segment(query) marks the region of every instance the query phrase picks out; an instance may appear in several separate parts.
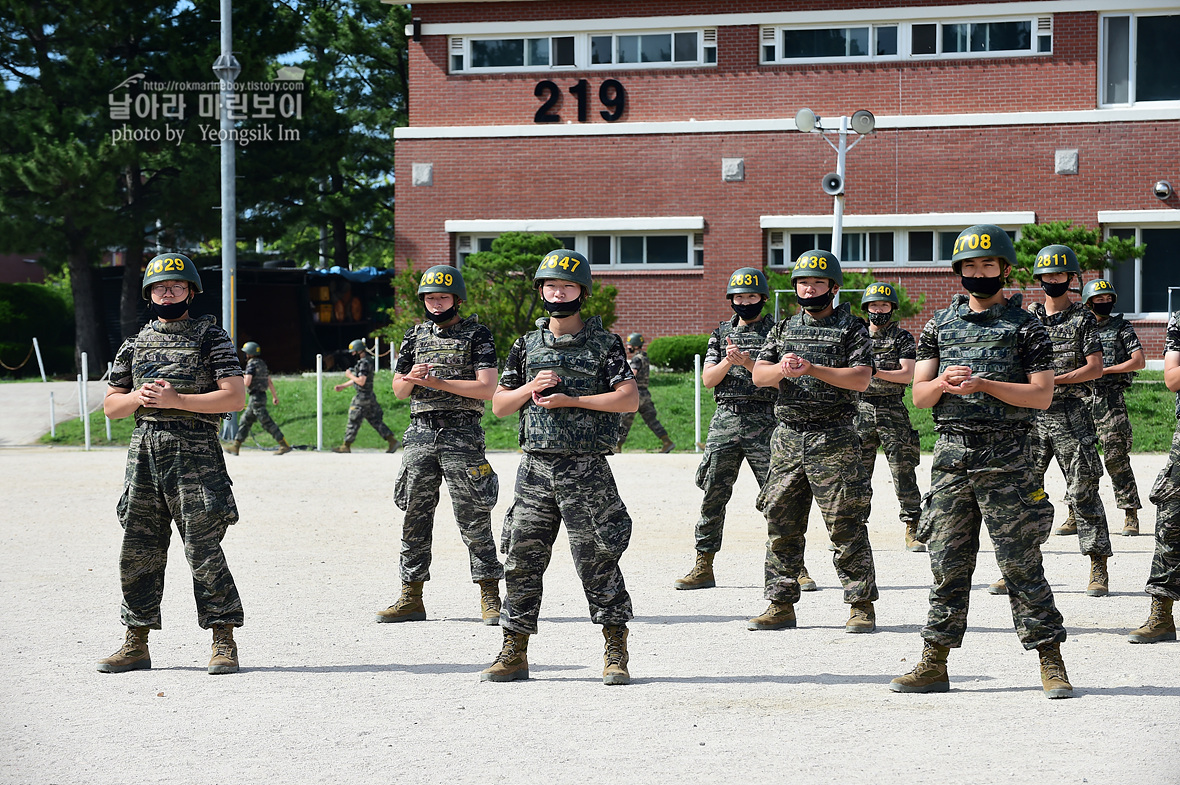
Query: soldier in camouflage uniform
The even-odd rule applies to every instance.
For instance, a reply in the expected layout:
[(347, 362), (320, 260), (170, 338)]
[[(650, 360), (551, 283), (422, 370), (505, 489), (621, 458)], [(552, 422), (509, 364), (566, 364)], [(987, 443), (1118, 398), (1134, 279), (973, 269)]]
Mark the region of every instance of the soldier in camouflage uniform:
[(239, 425), (237, 436), (233, 442), (225, 448), (227, 453), (238, 455), (242, 444), (246, 440), (255, 421), (259, 422), (275, 440), (279, 445), (278, 455), (286, 454), (293, 449), (284, 437), (280, 428), (269, 415), (266, 404), (266, 393), (269, 388), (275, 406), (279, 403), (276, 389), (270, 376), (268, 366), (260, 356), (261, 350), (259, 344), (253, 341), (243, 344), (242, 351), (248, 358), (244, 376), (248, 397), (245, 413)]
[(1001, 291), (1017, 257), (1011, 239), (1002, 229), (993, 225), (977, 225), (964, 230), (955, 241), (952, 265), (970, 296), (959, 294), (926, 325), (919, 340), (913, 394), (915, 406), (932, 409), (938, 438), (934, 449), (931, 482), (919, 526), (919, 537), (928, 543), (934, 580), (921, 660), (911, 672), (893, 680), (889, 686), (894, 692), (948, 692), (947, 658), (950, 648), (960, 647), (966, 630), (972, 576), (978, 555), (981, 523), (987, 526), (1003, 576), (1007, 581), (1014, 625), (1025, 650), (1038, 649), (1043, 689), (1049, 699), (1073, 696), (1059, 648), (1067, 635), (1043, 569), (1040, 547), (1052, 525), (1053, 507), (1025, 461), (1026, 440), (1037, 409), (1047, 408), (1053, 396), (1053, 348), (1044, 326), (1021, 308), (1021, 294), (1006, 299)]
[[(628, 361), (634, 375), (640, 398), (638, 413), (655, 436), (662, 441), (661, 453), (668, 453), (675, 449), (675, 445), (660, 422), (649, 390), (650, 368), (649, 358), (642, 349), (643, 343), (642, 334), (635, 332), (628, 336), (626, 346)], [(617, 451), (621, 452), (636, 416), (636, 412), (627, 412), (622, 415), (619, 440)]]
[(696, 526), (696, 563), (688, 575), (675, 581), (675, 588), (683, 590), (715, 587), (713, 560), (721, 545), (726, 509), (744, 457), (762, 488), (769, 470), (770, 456), (770, 438), (775, 426), (773, 389), (754, 385), (751, 375), (757, 355), (774, 323), (774, 317), (762, 313), (769, 294), (767, 279), (763, 270), (748, 267), (738, 269), (730, 276), (726, 294), (736, 315), (720, 324), (710, 337), (701, 376), (704, 387), (713, 389), (717, 407), (709, 427), (704, 454), (696, 475), (696, 485), (704, 491), (700, 518)]
[(778, 423), (772, 435), (770, 470), (755, 505), (767, 518), (768, 532), (765, 567), (765, 597), (771, 601), (767, 610), (747, 623), (751, 630), (790, 628), (797, 625), (793, 606), (799, 599), (807, 522), (813, 496), (821, 511), (834, 549), (833, 560), (851, 610), (845, 632), (866, 633), (875, 631), (874, 601), (878, 598), (874, 562), (867, 531), (870, 489), (856, 429), (856, 393), (867, 389), (873, 372), (870, 339), (864, 324), (851, 314), (848, 304), (832, 305), (843, 279), (838, 259), (828, 251), (807, 251), (796, 260), (791, 277), (802, 312), (774, 326), (758, 356), (751, 378), (758, 386), (779, 388), (775, 411)]
[(467, 298), (464, 279), (457, 268), (439, 264), (424, 271), (417, 292), (428, 320), (408, 330), (396, 361), (393, 389), (399, 399), (411, 398), (411, 420), (403, 438), (404, 450), (401, 469), (395, 487), (395, 504), (405, 512), (401, 549), (402, 596), (390, 607), (377, 613), (378, 622), (399, 622), (426, 619), (422, 595), (424, 581), (429, 580), (433, 524), (441, 485), (445, 479), (462, 539), (468, 548), (472, 581), (480, 586), (482, 623), (498, 625), (500, 609), (499, 582), (503, 575), (491, 526), (491, 512), (498, 498), (499, 480), (484, 455), (485, 440), (480, 421), (496, 387), (497, 360), (492, 333), (473, 315), (461, 319), (458, 309)]
[(915, 344), (913, 336), (891, 319), (900, 303), (895, 287), (886, 283), (874, 283), (866, 288), (860, 304), (867, 311), (874, 362), (874, 377), (858, 402), (857, 428), (862, 443), (863, 457), (870, 480), (874, 472), (878, 445), (884, 449), (900, 507), (900, 518), (905, 528), (905, 544), (908, 551), (922, 552), (927, 549), (915, 536), (921, 509), (921, 495), (917, 484), (915, 471), (920, 459), (919, 433), (912, 426), (903, 398), (906, 387), (912, 381), (915, 362)]
[(116, 509), (124, 533), (119, 565), (123, 592), (122, 621), (127, 628), (124, 646), (112, 656), (99, 661), (98, 671), (112, 673), (151, 668), (147, 631), (162, 628), (160, 611), (171, 526), (174, 520), (192, 573), (199, 625), (214, 632), (209, 674), (237, 673), (239, 660), (232, 629), (243, 624), (243, 606), (220, 544), (228, 527), (239, 518), (217, 431), (223, 413), (240, 410), (246, 398), (241, 366), (231, 340), (211, 316), (189, 317), (189, 304), (202, 289), (199, 274), (189, 258), (176, 253), (158, 255), (147, 264), (141, 291), (156, 319), (149, 321), (138, 334), (124, 341), (113, 364), (103, 410), (112, 420), (134, 415), (136, 424), (130, 440), (124, 490)]
[(345, 372), (349, 381), (334, 386), (334, 390), (339, 392), (351, 386), (356, 390), (349, 408), (347, 425), (343, 443), (332, 451), (338, 453), (351, 453), (351, 445), (355, 440), (362, 421), (366, 421), (376, 429), (381, 437), (388, 442), (387, 454), (395, 452), (399, 443), (395, 435), (384, 422), (384, 412), (374, 393), (374, 367), (362, 339), (355, 339), (349, 345), (349, 350), (356, 359), (354, 365)]
[(1167, 461), (1150, 490), (1149, 500), (1156, 505), (1155, 550), (1145, 591), (1152, 597), (1148, 621), (1130, 634), (1129, 641), (1133, 643), (1153, 643), (1177, 640), (1173, 609), (1174, 600), (1180, 599), (1180, 310), (1171, 314), (1166, 333), (1164, 357), (1164, 381), (1170, 391), (1177, 393), (1175, 410), (1178, 422)]
[(603, 329), (599, 316), (583, 320), (579, 310), (593, 287), (588, 259), (574, 251), (556, 250), (543, 257), (534, 279), (550, 318), (538, 320), (538, 329), (518, 338), (511, 348), (493, 400), (493, 412), (500, 418), (519, 411), (522, 454), (517, 476), (514, 501), (505, 518), (501, 547), (506, 556), (506, 594), (501, 615), (505, 643), (494, 663), (480, 675), (481, 681), (511, 681), (528, 678), (527, 645), (529, 636), (536, 633), (542, 593), (542, 581), (560, 525), (564, 520), (576, 569), (582, 581), (593, 623), (602, 625), (605, 642), (603, 683), (629, 684), (626, 622), (634, 616), (618, 561), (629, 544), (633, 523), (619, 495), (607, 459), (617, 444), (620, 413), (637, 409), (639, 395), (619, 337)]
[(1098, 324), (1097, 331), (1103, 350), (1103, 375), (1094, 382), (1094, 395), (1092, 399), (1092, 412), (1107, 471), (1111, 478), (1117, 506), (1125, 511), (1123, 536), (1136, 536), (1139, 532), (1138, 510), (1141, 505), (1129, 455), (1132, 447), (1132, 429), (1124, 398), (1124, 390), (1133, 383), (1135, 372), (1145, 367), (1145, 355), (1134, 329), (1121, 315), (1110, 315), (1117, 300), (1117, 293), (1112, 284), (1104, 279), (1095, 279), (1083, 288), (1082, 301), (1094, 314)]

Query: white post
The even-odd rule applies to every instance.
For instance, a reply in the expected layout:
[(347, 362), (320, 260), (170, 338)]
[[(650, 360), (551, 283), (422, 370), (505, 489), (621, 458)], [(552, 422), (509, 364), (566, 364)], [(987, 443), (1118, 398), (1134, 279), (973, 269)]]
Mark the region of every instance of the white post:
[[(831, 238), (832, 247), (831, 252), (839, 259), (843, 259), (842, 248), (842, 232), (844, 197), (842, 188), (840, 193), (834, 195), (833, 216), (833, 226)], [(848, 116), (842, 116), (840, 120), (839, 139), (837, 165), (837, 171), (842, 183), (845, 178), (847, 143), (847, 138), (849, 131), (849, 120)]]
[(374, 373), (376, 374), (380, 369), (380, 339), (379, 336), (375, 338), (374, 359)]
[(323, 354), (317, 354), (316, 363), (316, 369), (317, 391), (316, 399), (317, 411), (317, 451), (323, 451)]
[(34, 336), (33, 343), (41, 376), (43, 382), (47, 381), (44, 365), (40, 351), (38, 339)]
[(84, 384), (82, 374), (77, 374), (76, 376), (78, 387), (77, 393), (78, 399), (78, 405), (80, 412), (84, 412), (84, 399), (83, 394)]
[(54, 392), (50, 391), (49, 401), (50, 399), (50, 415), (51, 437), (56, 437), (55, 420), (55, 411)]
[(82, 375), (81, 373), (81, 413), (83, 420), (85, 449), (89, 452), (91, 444), (91, 433), (88, 404), (88, 354), (82, 351), (81, 356)]
[(701, 354), (694, 354), (694, 367), (695, 371), (694, 380), (694, 386), (695, 434), (694, 447), (696, 452), (701, 452), (701, 389), (702, 385), (701, 376)]
[[(111, 426), (111, 421), (109, 417), (106, 417), (104, 412), (106, 432), (106, 438), (108, 442), (112, 441)], [(113, 363), (108, 361), (108, 369), (105, 378), (109, 381), (111, 375), (113, 370)]]

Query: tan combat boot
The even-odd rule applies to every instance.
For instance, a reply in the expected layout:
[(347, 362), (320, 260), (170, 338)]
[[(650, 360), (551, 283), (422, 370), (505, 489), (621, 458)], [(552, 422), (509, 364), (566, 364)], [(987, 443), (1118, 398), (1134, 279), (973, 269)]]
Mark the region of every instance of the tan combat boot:
[(662, 440), (662, 446), (660, 452), (666, 454), (671, 452), (675, 449), (675, 445), (669, 437), (665, 436)]
[(234, 440), (233, 442), (225, 445), (224, 449), (227, 454), (238, 455), (240, 454), (240, 448), (243, 442), (240, 440)]
[(529, 634), (515, 633), (505, 630), (502, 650), (492, 665), (480, 673), (480, 682), (505, 682), (528, 679), (527, 649)]
[(796, 627), (796, 619), (792, 603), (785, 602), (772, 602), (764, 613), (748, 620), (748, 630), (770, 630)]
[(293, 450), (293, 448), (288, 442), (285, 438), (279, 441), (279, 448), (275, 455), (283, 455)]
[(1067, 509), (1069, 510), (1067, 518), (1060, 527), (1055, 530), (1053, 534), (1063, 536), (1076, 535), (1078, 532), (1076, 517), (1074, 510), (1072, 506)]
[(1040, 669), (1043, 688), (1047, 698), (1052, 699), (1073, 697), (1073, 690), (1068, 678), (1058, 643), (1049, 643), (1037, 647), (1040, 660)]
[(498, 626), (501, 608), (501, 601), (498, 588), (499, 579), (490, 579), (477, 582), (480, 587), (481, 615), (483, 624), (489, 626)]
[(1132, 508), (1125, 509), (1125, 521), (1124, 526), (1121, 532), (1123, 536), (1139, 536), (1139, 521), (1136, 509)]
[(871, 600), (851, 603), (850, 616), (845, 627), (845, 633), (870, 633), (875, 631), (875, 611)]
[(149, 631), (149, 627), (127, 627), (124, 645), (114, 654), (97, 662), (97, 671), (107, 673), (120, 673), (135, 670), (151, 668), (151, 661), (147, 643)]
[(1002, 577), (988, 586), (987, 590), (990, 594), (997, 595), (1005, 595), (1009, 594), (1006, 580)]
[(382, 623), (388, 623), (426, 620), (426, 615), (422, 597), (424, 582), (418, 581), (416, 582), (403, 582), (401, 594), (397, 601), (386, 609), (376, 614), (376, 621)]
[(351, 453), (350, 442), (346, 442), (332, 449), (332, 453)]
[(226, 674), (237, 673), (239, 669), (237, 646), (233, 638), (233, 625), (213, 625), (212, 656), (207, 669), (209, 674)]
[(625, 685), (630, 683), (629, 672), (627, 668), (629, 660), (627, 647), (628, 629), (624, 624), (615, 626), (603, 626), (603, 632), (605, 640), (603, 681), (604, 685)]
[(1176, 628), (1172, 614), (1173, 602), (1172, 598), (1164, 598), (1153, 596), (1150, 614), (1148, 619), (1143, 626), (1133, 631), (1129, 636), (1129, 642), (1134, 643), (1153, 643), (1177, 640)]
[(1085, 592), (1087, 596), (1099, 597), (1108, 595), (1109, 577), (1107, 567), (1107, 556), (1091, 555), (1091, 566), (1089, 583)]
[(713, 570), (714, 553), (701, 552), (697, 551), (694, 568), (685, 576), (674, 581), (674, 588), (678, 590), (689, 590), (711, 588), (716, 586)]
[(400, 444), (398, 440), (395, 436), (390, 436), (387, 440), (388, 447), (387, 448), (386, 453), (394, 453), (398, 448)]
[(905, 544), (906, 550), (910, 552), (926, 552), (926, 545), (916, 538), (917, 530), (917, 521), (906, 521)]
[(797, 578), (797, 581), (802, 592), (810, 592), (817, 591), (818, 587), (816, 582), (809, 574), (805, 564)]
[(902, 693), (929, 693), (949, 691), (949, 680), (947, 668), (948, 647), (928, 641), (924, 641), (922, 658), (912, 671), (891, 681), (889, 687), (891, 691)]

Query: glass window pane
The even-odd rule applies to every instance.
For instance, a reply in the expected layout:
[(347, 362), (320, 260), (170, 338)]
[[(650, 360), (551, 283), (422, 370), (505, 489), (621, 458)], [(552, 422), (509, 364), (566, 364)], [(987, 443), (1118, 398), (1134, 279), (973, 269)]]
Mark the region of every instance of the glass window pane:
[(1043, 35), (1038, 37), (1038, 44), (1037, 49), (1038, 53), (1052, 53), (1052, 37), (1047, 35)]
[(1103, 101), (1108, 104), (1128, 103), (1130, 99), (1129, 92), (1129, 68), (1130, 46), (1129, 41), (1130, 19), (1126, 16), (1104, 18), (1104, 74)]
[(590, 236), (588, 240), (589, 260), (592, 265), (606, 264), (610, 264), (611, 236)]
[[(1138, 266), (1137, 260), (1131, 259), (1111, 267), (1107, 277), (1112, 283), (1119, 295), (1116, 307), (1119, 312), (1139, 312), (1139, 307), (1135, 300), (1135, 288), (1136, 270)], [(1110, 230), (1110, 236), (1135, 241), (1135, 230), (1130, 228)]]
[(698, 59), (697, 32), (675, 33), (675, 60), (678, 62), (696, 62)]
[(987, 29), (987, 38), (984, 50), (976, 51), (1029, 51), (1031, 47), (1031, 40), (1032, 30), (1030, 21), (1015, 21), (1011, 22), (998, 22), (985, 25)]
[(791, 265), (802, 255), (808, 251), (816, 248), (815, 239), (815, 235), (808, 233), (792, 233), (790, 236), (790, 255), (787, 261), (787, 265)]
[[(1175, 260), (1180, 257), (1180, 229), (1151, 229), (1143, 228), (1141, 232), (1141, 242), (1147, 247), (1141, 262), (1142, 299), (1141, 306), (1142, 312), (1166, 312), (1168, 307), (1168, 286), (1180, 286), (1180, 267)], [(1180, 303), (1180, 291), (1173, 294), (1173, 309)]]
[(590, 40), (591, 48), (591, 64), (609, 64), (613, 62), (612, 55), (612, 46), (613, 40), (611, 36), (592, 36)]
[(618, 36), (618, 62), (623, 63), (635, 63), (639, 62), (639, 36), (635, 35)]
[(559, 243), (558, 248), (562, 249), (575, 250), (576, 248), (576, 238), (573, 236), (555, 236), (555, 240)]
[(965, 23), (961, 24), (943, 24), (942, 47), (942, 52), (946, 53), (961, 52), (969, 51), (969, 35), (971, 25)]
[(939, 248), (939, 252), (938, 261), (950, 261), (953, 255), (954, 245), (959, 233), (957, 232), (945, 232), (938, 232)]
[(770, 250), (769, 263), (772, 266), (784, 266), (784, 250), (781, 248), (775, 248)]
[(893, 232), (871, 232), (868, 237), (869, 246), (868, 249), (868, 260), (878, 262), (890, 262), (894, 261), (894, 236)]
[(495, 238), (488, 237), (477, 238), (477, 247), (480, 252), (490, 252), (492, 249), (492, 244)]
[(1180, 99), (1180, 47), (1176, 46), (1177, 36), (1180, 36), (1180, 16), (1139, 16), (1136, 20), (1136, 70), (1135, 101), (1159, 101)]
[[(798, 30), (788, 29), (783, 31), (783, 58), (839, 57), (847, 56), (848, 52), (847, 34), (849, 31), (845, 29), (832, 29)], [(867, 40), (864, 47), (867, 54)]]
[(549, 38), (536, 38), (534, 39), (528, 39), (528, 65), (549, 65)]
[(495, 40), (482, 40), (471, 41), (472, 66), (477, 68), (524, 66), (524, 39), (497, 39)]
[(867, 56), (869, 53), (869, 28), (866, 27), (862, 28), (852, 28), (847, 31), (847, 55), (852, 56)]
[(641, 62), (672, 62), (672, 36), (669, 34), (641, 35)]
[(876, 39), (875, 54), (878, 56), (889, 56), (898, 54), (897, 31), (897, 26), (887, 26), (874, 28)]
[(911, 29), (911, 49), (913, 55), (920, 55), (937, 54), (937, 24), (914, 24)]
[(647, 263), (652, 264), (687, 264), (689, 260), (688, 238), (684, 236), (650, 236), (646, 238), (647, 252)]
[(908, 235), (908, 261), (914, 261), (929, 262), (934, 260), (934, 233), (930, 231), (910, 231)]
[(644, 261), (643, 257), (644, 239), (642, 236), (622, 236), (618, 238), (619, 264), (640, 264)]
[(714, 46), (704, 48), (704, 62), (710, 64), (716, 64), (717, 60), (717, 48)]
[(842, 250), (840, 257), (840, 262), (859, 262), (865, 260), (864, 253), (864, 234), (856, 232), (843, 232), (841, 239)]
[(552, 65), (559, 66), (571, 66), (575, 65), (574, 54), (574, 37), (569, 36), (567, 37), (556, 37), (552, 39), (553, 49), (553, 60)]

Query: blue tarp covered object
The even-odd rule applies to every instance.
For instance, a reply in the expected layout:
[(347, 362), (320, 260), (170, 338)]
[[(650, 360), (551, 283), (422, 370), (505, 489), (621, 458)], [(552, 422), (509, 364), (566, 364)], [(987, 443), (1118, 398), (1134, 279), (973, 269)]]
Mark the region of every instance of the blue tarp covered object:
[(351, 282), (360, 283), (367, 283), (383, 277), (389, 277), (393, 276), (393, 271), (371, 267), (366, 267), (354, 270), (345, 269), (337, 266), (325, 269), (308, 267), (303, 268), (311, 278), (326, 277), (332, 275), (338, 275)]

